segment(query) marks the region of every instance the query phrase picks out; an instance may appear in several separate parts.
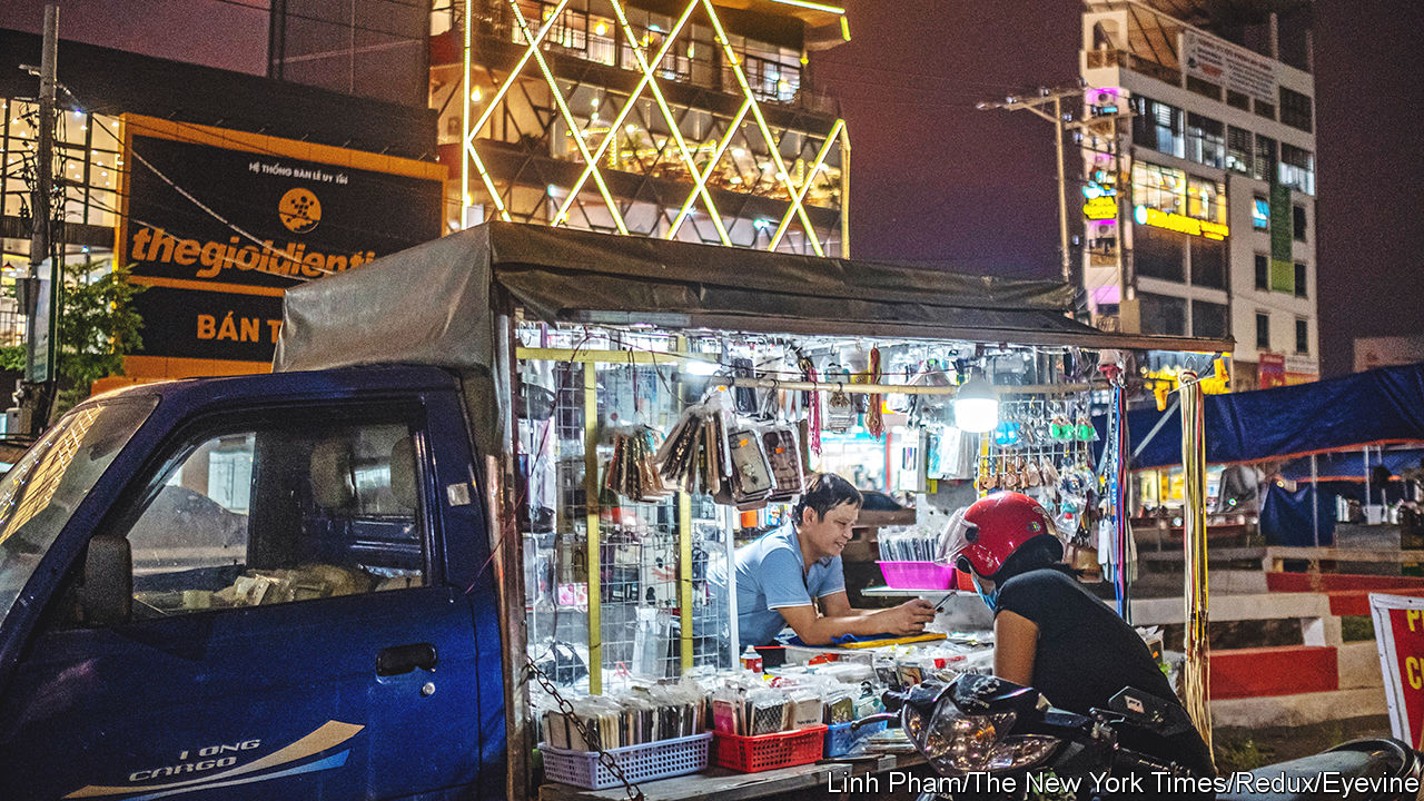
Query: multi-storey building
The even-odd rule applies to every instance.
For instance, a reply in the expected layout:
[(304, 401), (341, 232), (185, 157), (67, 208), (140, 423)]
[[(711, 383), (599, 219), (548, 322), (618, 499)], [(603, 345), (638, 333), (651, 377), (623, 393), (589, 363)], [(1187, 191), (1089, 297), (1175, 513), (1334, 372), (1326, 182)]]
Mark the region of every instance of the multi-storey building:
[(1268, 36), (1264, 54), (1231, 41), (1181, 18), (1194, 4), (1118, 0), (1087, 0), (1082, 20), (1081, 74), (1087, 87), (1083, 142), (1084, 174), (1084, 281), (1090, 307), (1101, 325), (1150, 333), (1235, 338), (1233, 384), (1239, 389), (1315, 379), (1319, 373), (1316, 273), (1314, 80), (1305, 63), (1295, 67), (1280, 59), (1276, 36)]
[(431, 105), (438, 110), (442, 161), (453, 166), (447, 201), (450, 228), (497, 219), (818, 255), (846, 256), (849, 245), (846, 228), (849, 139), (833, 101), (812, 91), (810, 54), (849, 38), (843, 10), (821, 3), (787, 0), (470, 0), (466, 3), (437, 4), (432, 29)]

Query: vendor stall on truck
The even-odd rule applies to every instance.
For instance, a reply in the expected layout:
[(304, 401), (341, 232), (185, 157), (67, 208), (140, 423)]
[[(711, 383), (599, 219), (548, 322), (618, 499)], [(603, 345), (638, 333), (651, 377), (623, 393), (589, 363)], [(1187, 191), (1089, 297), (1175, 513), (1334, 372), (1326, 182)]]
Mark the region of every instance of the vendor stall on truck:
[[(288, 292), (274, 375), (139, 386), (86, 403), (58, 424), (0, 484), (0, 798), (238, 798), (259, 791), (280, 798), (601, 797), (750, 797), (826, 783), (828, 756), (843, 771), (883, 771), (908, 759), (895, 733), (851, 732), (847, 723), (874, 710), (878, 689), (941, 672), (987, 671), (993, 660), (985, 634), (956, 603), (957, 581), (935, 546), (953, 509), (997, 489), (1025, 491), (1051, 506), (1057, 532), (1115, 581), (1131, 557), (1116, 529), (1120, 470), (1091, 418), (1120, 422), (1122, 377), (1133, 347), (1200, 351), (1205, 365), (1226, 343), (1116, 336), (1082, 326), (1062, 315), (1070, 291), (1055, 285), (495, 223), (468, 230)], [(914, 522), (878, 531), (877, 549), (893, 605), (921, 596), (942, 613), (906, 644), (882, 631), (740, 657), (735, 549), (781, 530), (815, 472), (908, 501)], [(844, 612), (833, 585), (824, 585), (819, 614)], [(802, 521), (845, 513), (840, 502)], [(880, 757), (844, 762), (849, 751)]]

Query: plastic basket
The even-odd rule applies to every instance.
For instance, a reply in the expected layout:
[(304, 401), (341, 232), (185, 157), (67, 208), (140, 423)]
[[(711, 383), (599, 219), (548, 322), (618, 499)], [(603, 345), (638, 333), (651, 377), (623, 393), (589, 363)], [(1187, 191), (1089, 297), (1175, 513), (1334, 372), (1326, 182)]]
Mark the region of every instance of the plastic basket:
[(887, 729), (888, 723), (882, 720), (852, 730), (852, 723), (831, 724), (824, 737), (824, 755), (829, 758), (843, 755), (849, 753), (858, 741), (872, 734)]
[(879, 565), (887, 585), (892, 588), (903, 589), (945, 590), (955, 587), (955, 568), (951, 565), (933, 562), (915, 561), (878, 561)]
[[(644, 781), (699, 772), (707, 767), (712, 733), (703, 733), (693, 736), (607, 750), (630, 781)], [(620, 782), (607, 767), (600, 763), (597, 752), (575, 751), (540, 745), (547, 780), (597, 790), (618, 786)]]
[(814, 763), (821, 758), (825, 733), (827, 728), (824, 724), (799, 730), (754, 736), (741, 736), (716, 732), (716, 765), (739, 772), (748, 773)]

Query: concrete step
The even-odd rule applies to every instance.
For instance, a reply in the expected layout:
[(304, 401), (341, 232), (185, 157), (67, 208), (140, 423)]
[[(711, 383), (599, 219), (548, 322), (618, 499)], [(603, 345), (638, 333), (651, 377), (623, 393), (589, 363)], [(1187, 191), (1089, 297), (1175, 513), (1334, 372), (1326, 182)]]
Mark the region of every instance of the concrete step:
[(1307, 726), (1334, 720), (1388, 714), (1388, 708), (1382, 687), (1361, 689), (1342, 689), (1333, 691), (1259, 697), (1213, 700), (1210, 705), (1214, 727), (1236, 727), (1250, 729), (1281, 727)]
[(1371, 688), (1383, 694), (1383, 681), (1378, 646), (1374, 641), (1360, 642), (1346, 643), (1337, 647), (1337, 656), (1339, 668), (1339, 685), (1341, 690)]

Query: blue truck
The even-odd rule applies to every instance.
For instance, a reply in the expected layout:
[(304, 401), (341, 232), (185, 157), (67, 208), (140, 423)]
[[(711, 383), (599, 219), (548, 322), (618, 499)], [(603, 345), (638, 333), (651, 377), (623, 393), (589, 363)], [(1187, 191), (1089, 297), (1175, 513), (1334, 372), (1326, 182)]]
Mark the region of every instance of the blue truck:
[(0, 487), (0, 799), (460, 798), (505, 795), (505, 708), (500, 633), (486, 513), (475, 487), (473, 455), (455, 376), (435, 367), (391, 367), (176, 382), (131, 388), (89, 401), (64, 418), (24, 455)]
[(587, 324), (677, 330), (730, 330), (1204, 350), (1202, 341), (1108, 335), (1062, 316), (1073, 295), (1063, 286), (491, 222), (287, 292), (273, 374), (140, 385), (86, 401), (55, 424), (0, 482), (0, 799), (211, 800), (525, 798), (533, 740), (522, 679), (526, 641), (514, 416), (537, 401), (517, 386), (518, 320), (538, 325)]

